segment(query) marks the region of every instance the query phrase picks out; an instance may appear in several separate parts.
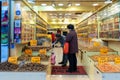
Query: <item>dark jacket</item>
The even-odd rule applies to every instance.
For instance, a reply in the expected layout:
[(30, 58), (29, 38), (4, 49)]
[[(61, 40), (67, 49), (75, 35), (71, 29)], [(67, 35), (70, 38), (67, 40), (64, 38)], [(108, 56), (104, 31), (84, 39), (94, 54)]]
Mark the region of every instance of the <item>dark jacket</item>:
[(78, 42), (77, 35), (75, 31), (76, 30), (71, 30), (69, 34), (68, 32), (68, 35), (66, 37), (66, 42), (70, 43), (69, 44), (69, 53), (77, 53), (78, 51)]
[(55, 44), (59, 42), (60, 42), (62, 48), (63, 46), (64, 48), (64, 44), (65, 40), (63, 36), (61, 36), (52, 44)]

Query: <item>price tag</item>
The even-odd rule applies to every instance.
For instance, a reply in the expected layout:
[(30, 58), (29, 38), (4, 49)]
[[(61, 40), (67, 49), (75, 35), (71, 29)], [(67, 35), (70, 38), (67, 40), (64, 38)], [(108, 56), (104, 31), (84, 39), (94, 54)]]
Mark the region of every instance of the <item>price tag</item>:
[(40, 48), (39, 53), (42, 54), (46, 55), (46, 49), (41, 49)]
[(9, 63), (17, 64), (18, 62), (17, 61), (17, 57), (9, 57), (8, 60)]
[(31, 46), (37, 46), (37, 40), (31, 40), (30, 43)]
[(40, 57), (32, 57), (31, 60), (32, 63), (40, 63)]
[(108, 58), (106, 57), (102, 57), (98, 58), (98, 65), (104, 64), (104, 63), (108, 62)]
[(115, 64), (120, 64), (120, 57), (116, 57), (118, 58), (115, 58)]

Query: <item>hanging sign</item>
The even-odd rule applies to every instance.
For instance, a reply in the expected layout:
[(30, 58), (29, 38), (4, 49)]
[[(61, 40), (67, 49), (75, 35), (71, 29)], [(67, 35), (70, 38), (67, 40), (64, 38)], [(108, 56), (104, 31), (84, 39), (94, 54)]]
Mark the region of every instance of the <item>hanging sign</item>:
[(9, 63), (17, 64), (18, 62), (17, 61), (17, 57), (9, 57), (8, 60)]
[(40, 63), (40, 57), (32, 57), (31, 60), (32, 63)]

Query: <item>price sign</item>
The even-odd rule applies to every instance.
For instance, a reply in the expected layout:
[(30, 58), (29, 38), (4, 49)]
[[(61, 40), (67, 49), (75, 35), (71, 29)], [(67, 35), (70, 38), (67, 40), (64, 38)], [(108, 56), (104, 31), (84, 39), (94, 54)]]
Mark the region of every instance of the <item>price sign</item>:
[(32, 63), (40, 63), (40, 57), (32, 57), (31, 60)]
[(8, 60), (9, 63), (17, 64), (18, 62), (17, 61), (17, 57), (9, 57)]
[(41, 54), (45, 54), (46, 56), (46, 49), (40, 49), (39, 52)]
[(118, 58), (115, 58), (115, 64), (120, 64), (120, 57), (116, 57)]
[(98, 65), (104, 64), (104, 63), (108, 62), (108, 58), (106, 57), (102, 57), (98, 58)]
[(31, 46), (37, 46), (37, 40), (31, 40), (30, 43)]

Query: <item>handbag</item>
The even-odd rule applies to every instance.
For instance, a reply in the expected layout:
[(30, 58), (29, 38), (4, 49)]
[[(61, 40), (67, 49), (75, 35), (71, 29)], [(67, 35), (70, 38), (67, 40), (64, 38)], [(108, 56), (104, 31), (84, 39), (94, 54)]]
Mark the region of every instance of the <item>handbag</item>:
[(70, 43), (66, 42), (64, 44), (63, 52), (64, 54), (68, 54), (69, 52), (69, 44)]

